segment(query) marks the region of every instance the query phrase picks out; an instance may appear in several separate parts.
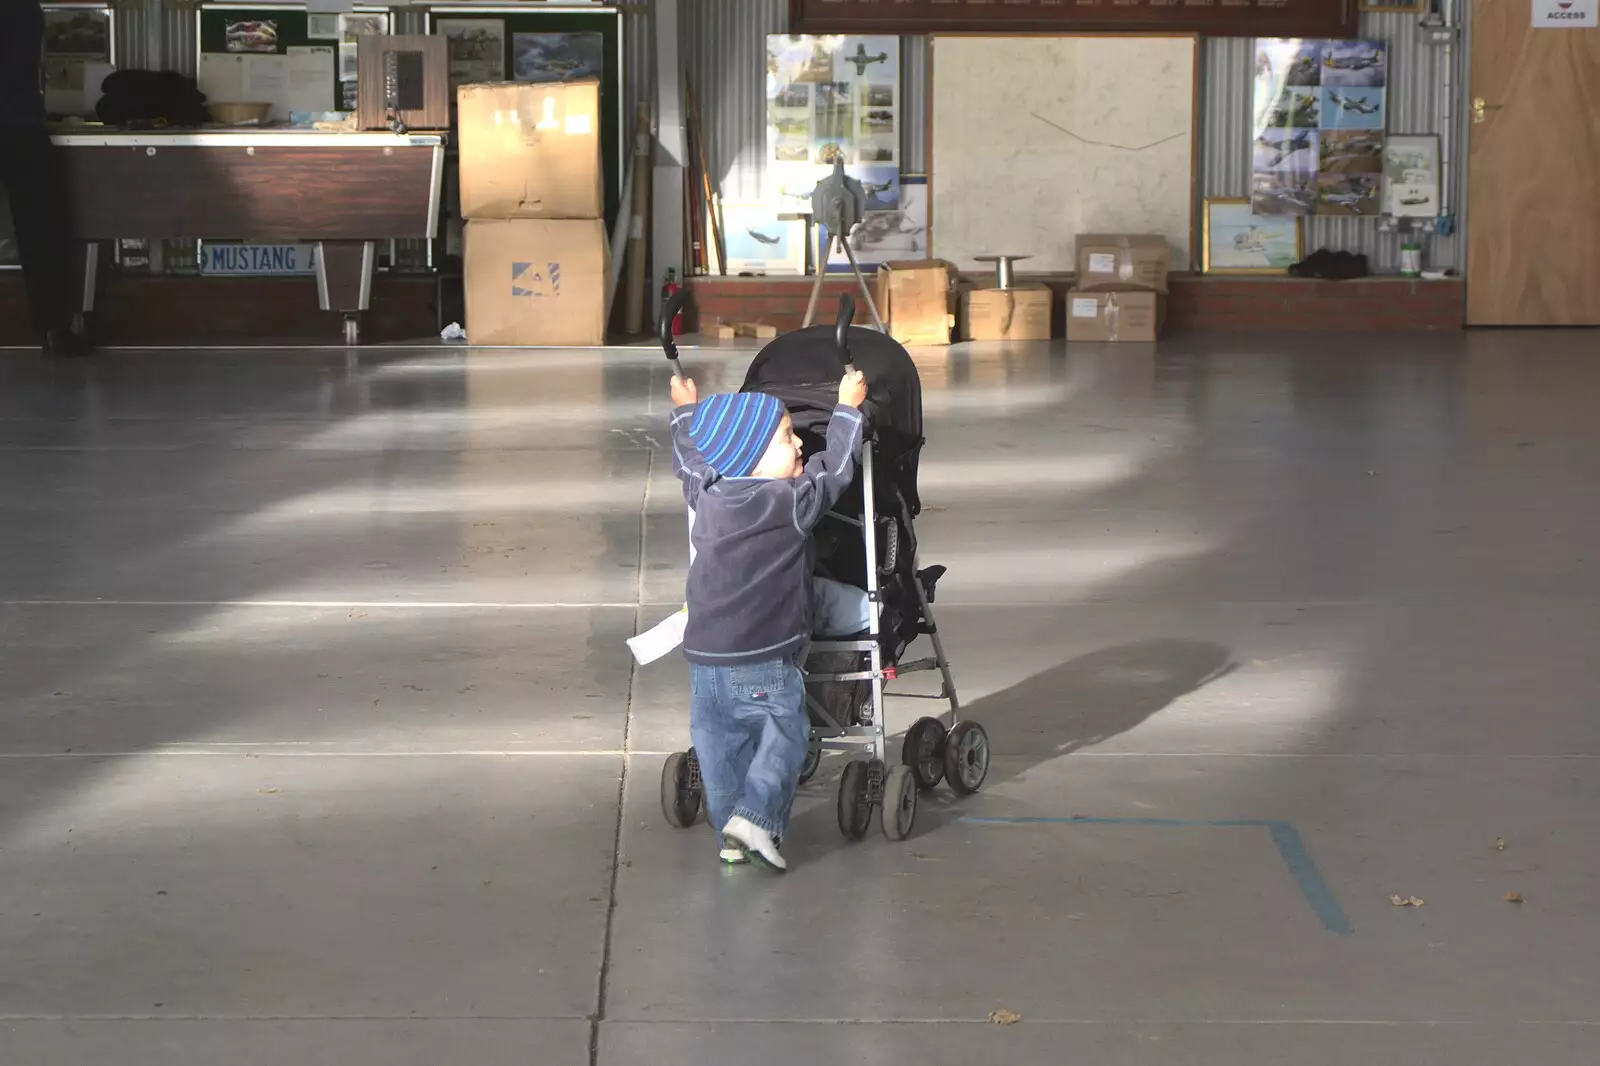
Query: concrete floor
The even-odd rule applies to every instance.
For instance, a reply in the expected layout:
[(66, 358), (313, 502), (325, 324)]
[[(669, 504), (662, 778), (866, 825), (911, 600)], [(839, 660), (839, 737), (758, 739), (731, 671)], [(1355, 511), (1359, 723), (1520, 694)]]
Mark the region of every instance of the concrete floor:
[[(928, 1063), (1591, 1065), (1600, 1059), (1600, 714), (1600, 491), (1600, 363), (1595, 335), (1522, 332), (1434, 338), (1264, 338), (1079, 349), (964, 347), (919, 354), (927, 392), (924, 560), (951, 566), (937, 605), (971, 714), (989, 726), (996, 762), (981, 797), (927, 801), (912, 841), (845, 844), (833, 823), (835, 759), (802, 795), (785, 879), (715, 867), (708, 833), (668, 829), (657, 808), (660, 757), (686, 738), (682, 664), (632, 670), (623, 639), (674, 609), (686, 554), (680, 504), (663, 454), (666, 364), (646, 352), (145, 352), (56, 365), (13, 354), (0, 369), (0, 1065), (337, 1066)], [(704, 389), (736, 383), (749, 353), (687, 353)]]

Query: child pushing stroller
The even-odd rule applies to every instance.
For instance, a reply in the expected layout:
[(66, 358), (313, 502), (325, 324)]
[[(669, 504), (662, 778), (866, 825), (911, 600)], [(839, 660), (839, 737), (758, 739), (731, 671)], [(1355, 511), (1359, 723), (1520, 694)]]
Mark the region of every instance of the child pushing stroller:
[[(678, 365), (675, 343), (664, 328), (662, 342), (673, 367), (672, 457), (691, 516), (691, 557), (685, 611), (675, 618), (691, 673), (690, 751), (669, 757), (663, 775), (663, 808), (673, 825), (693, 825), (703, 804), (721, 841), (721, 861), (785, 871), (781, 847), (797, 787), (815, 771), (822, 748), (872, 743), (872, 758), (847, 763), (840, 785), (840, 827), (852, 840), (863, 837), (874, 809), (882, 808), (884, 833), (896, 840), (909, 835), (918, 791), (947, 778), (960, 793), (976, 792), (988, 770), (988, 741), (975, 722), (960, 722), (948, 733), (939, 718), (922, 718), (906, 733), (902, 764), (887, 770), (882, 686), (902, 673), (939, 669), (946, 698), (954, 718), (959, 706), (929, 605), (941, 568), (917, 571), (914, 532), (916, 454), (920, 447), (920, 386), (905, 350), (881, 334), (849, 327), (854, 304), (845, 298), (836, 330), (817, 326), (775, 341), (754, 361), (743, 392), (702, 397)], [(829, 516), (859, 530), (860, 552), (825, 548), (838, 581), (818, 574), (816, 526)], [(900, 503), (899, 516), (879, 516), (874, 509), (874, 458), (888, 452), (886, 485)], [(850, 340), (859, 338), (870, 357), (868, 371), (900, 385), (897, 399), (866, 378), (850, 356)], [(936, 657), (903, 665), (898, 659), (908, 642), (925, 632), (933, 638)], [(811, 695), (830, 686), (845, 693), (845, 703)], [(832, 342), (832, 360), (815, 362), (820, 343)], [(890, 415), (880, 431), (864, 408)]]
[[(841, 380), (824, 450), (806, 462), (789, 413), (774, 395), (756, 392), (717, 395), (700, 402), (694, 381), (673, 377), (673, 466), (695, 517), (691, 540), (696, 553), (689, 572), (683, 650), (691, 675), (690, 730), (711, 822), (720, 828), (725, 862), (747, 858), (776, 872), (787, 868), (779, 848), (810, 742), (802, 665), (815, 623), (812, 530), (851, 484), (863, 440), (862, 407), (868, 392), (863, 374), (851, 370)], [(852, 633), (866, 628), (866, 593), (837, 585), (822, 600), (853, 623), (824, 618), (820, 629), (835, 636), (841, 623)]]

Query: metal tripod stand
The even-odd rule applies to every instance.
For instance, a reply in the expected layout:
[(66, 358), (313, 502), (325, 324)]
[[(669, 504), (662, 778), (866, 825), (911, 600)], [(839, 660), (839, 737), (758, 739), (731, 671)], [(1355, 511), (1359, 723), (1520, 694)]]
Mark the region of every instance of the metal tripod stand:
[(819, 183), (812, 195), (813, 218), (827, 229), (828, 239), (827, 247), (822, 250), (816, 265), (817, 272), (802, 326), (812, 325), (826, 275), (826, 265), (832, 255), (835, 244), (844, 252), (869, 310), (875, 328), (880, 332), (886, 332), (868, 285), (848, 241), (848, 234), (862, 220), (866, 200), (865, 191), (858, 180), (848, 177), (844, 172), (842, 160), (836, 160), (833, 174)]

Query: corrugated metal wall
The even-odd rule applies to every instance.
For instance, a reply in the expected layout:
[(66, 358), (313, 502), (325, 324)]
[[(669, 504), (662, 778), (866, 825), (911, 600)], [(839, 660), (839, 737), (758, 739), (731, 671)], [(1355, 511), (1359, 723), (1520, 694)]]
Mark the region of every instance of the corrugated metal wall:
[[(720, 177), (721, 195), (732, 200), (760, 199), (770, 193), (765, 181), (766, 129), (766, 36), (787, 32), (787, 0), (681, 0), (679, 19), (680, 43), (689, 81), (701, 107), (710, 169)], [(906, 36), (901, 42), (902, 96), (901, 111), (902, 171), (919, 174), (925, 166), (926, 78), (926, 39)]]
[[(679, 34), (686, 75), (700, 106), (709, 165), (720, 178), (721, 194), (733, 200), (758, 199), (770, 194), (765, 178), (765, 36), (787, 30), (787, 0), (679, 0)], [(1445, 133), (1446, 85), (1454, 85), (1450, 134), (1443, 139), (1447, 161), (1459, 154), (1467, 136), (1460, 47), (1452, 51), (1424, 43), (1414, 13), (1370, 13), (1363, 16), (1362, 36), (1389, 42), (1391, 50), (1387, 129), (1394, 133)], [(1197, 196), (1245, 195), (1248, 191), (1251, 130), (1249, 93), (1254, 54), (1250, 39), (1216, 38), (1205, 41), (1202, 77), (1201, 181)], [(195, 16), (191, 9), (149, 3), (118, 5), (118, 54), (123, 67), (165, 68), (195, 73)], [(902, 40), (902, 170), (913, 174), (925, 170), (927, 39), (908, 36)], [(1367, 253), (1378, 270), (1394, 269), (1398, 258), (1399, 235), (1380, 233), (1373, 219), (1309, 218), (1307, 245)], [(652, 4), (630, 3), (624, 15), (625, 95), (630, 106), (653, 98), (655, 86)], [(1460, 237), (1434, 237), (1426, 255), (1431, 265), (1460, 267)], [(398, 8), (395, 17), (399, 32), (421, 32), (426, 20), (421, 8)], [(1449, 164), (1446, 204), (1461, 214), (1459, 173)]]
[[(786, 0), (682, 0), (679, 28), (686, 62), (703, 110), (710, 167), (720, 175), (723, 194), (733, 200), (764, 197), (765, 117), (764, 36), (786, 31)], [(1204, 43), (1203, 66), (1200, 197), (1247, 195), (1252, 138), (1250, 89), (1253, 66), (1253, 41), (1242, 38), (1212, 38)], [(1387, 41), (1391, 50), (1387, 129), (1394, 133), (1442, 133), (1447, 66), (1458, 63), (1460, 48), (1453, 52), (1424, 42), (1414, 13), (1373, 13), (1362, 16), (1362, 37)], [(902, 40), (902, 169), (911, 174), (926, 166), (925, 140), (927, 47), (925, 38), (909, 37)], [(1307, 250), (1322, 247), (1368, 254), (1376, 271), (1394, 270), (1398, 264), (1399, 235), (1379, 232), (1376, 219), (1314, 217), (1307, 220)], [(1430, 265), (1460, 267), (1460, 238), (1434, 236), (1425, 256)], [(1465, 144), (1464, 107), (1454, 108), (1455, 144)], [(1456, 205), (1458, 198), (1447, 192), (1446, 204)]]

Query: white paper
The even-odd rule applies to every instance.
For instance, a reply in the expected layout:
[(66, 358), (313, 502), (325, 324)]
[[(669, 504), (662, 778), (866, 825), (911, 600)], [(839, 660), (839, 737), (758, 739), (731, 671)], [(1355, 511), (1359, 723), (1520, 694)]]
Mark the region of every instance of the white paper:
[(243, 101), (270, 104), (272, 108), (265, 121), (280, 121), (288, 119), (288, 81), (289, 61), (286, 55), (253, 54), (241, 56), (243, 71)]
[(46, 59), (43, 66), (45, 107), (49, 113), (81, 117), (93, 117), (97, 103), (102, 95), (101, 86), (106, 77), (116, 69), (112, 64), (97, 61), (69, 58), (57, 60)]
[[(338, 14), (350, 12), (354, 7), (354, 0), (307, 0), (306, 6), (311, 18), (316, 19), (319, 14)], [(325, 34), (308, 31), (308, 37), (317, 38), (323, 38)], [(327, 36), (333, 36), (337, 34), (337, 28), (335, 34)]]
[[(681, 610), (651, 629), (628, 640), (627, 643), (637, 662), (644, 665), (655, 661), (681, 645), (688, 620), (688, 607), (686, 603)], [(686, 508), (688, 529), (690, 536), (690, 562), (692, 566), (696, 554), (692, 540), (692, 531), (695, 519), (695, 513), (692, 508)]]
[(1600, 0), (1532, 0), (1531, 9), (1532, 27), (1542, 29), (1592, 29), (1600, 25)]
[(1090, 253), (1088, 267), (1090, 273), (1108, 274), (1116, 271), (1117, 258), (1114, 254), (1102, 253)]
[(244, 90), (244, 56), (237, 54), (227, 54), (201, 53), (199, 63), (197, 80), (201, 91), (210, 103), (227, 103), (248, 102)]
[[(307, 38), (313, 40), (322, 40), (337, 41), (340, 36), (339, 20), (336, 13), (322, 13), (318, 14), (308, 14), (307, 31)], [(310, 11), (319, 11), (318, 7), (314, 1), (308, 6)]]
[(106, 78), (116, 70), (116, 66), (112, 63), (93, 61), (84, 62), (84, 88), (86, 105), (91, 112), (103, 94), (102, 85)]
[(286, 71), (285, 103), (288, 111), (320, 113), (335, 109), (336, 65), (336, 45), (322, 46), (292, 46), (288, 48)]
[(686, 606), (649, 630), (629, 639), (627, 643), (639, 665), (646, 665), (663, 657), (678, 647), (682, 641), (688, 617)]
[(1072, 317), (1083, 318), (1095, 318), (1098, 314), (1099, 305), (1097, 299), (1079, 297), (1071, 299)]

